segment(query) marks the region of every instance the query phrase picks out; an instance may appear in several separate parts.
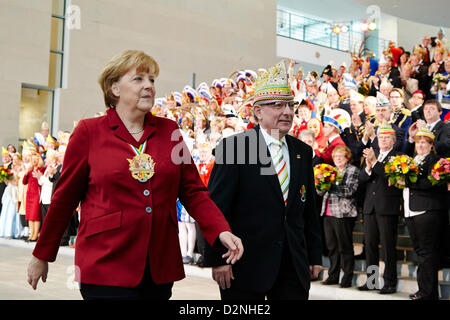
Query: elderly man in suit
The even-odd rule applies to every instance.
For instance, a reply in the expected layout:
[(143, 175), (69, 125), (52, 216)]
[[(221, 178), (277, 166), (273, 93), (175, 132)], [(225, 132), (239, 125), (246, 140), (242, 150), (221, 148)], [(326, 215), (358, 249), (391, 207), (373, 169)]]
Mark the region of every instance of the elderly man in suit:
[(225, 138), (215, 150), (216, 160), (209, 183), (210, 196), (223, 213), (235, 233), (241, 238), (246, 249), (246, 253), (240, 262), (232, 266), (225, 263), (218, 252), (207, 251), (205, 255), (206, 263), (213, 266), (213, 278), (219, 283), (222, 300), (239, 299), (308, 299), (311, 277), (316, 279), (321, 268), (321, 254), (322, 250), (319, 219), (315, 207), (315, 191), (312, 164), (313, 155), (311, 147), (287, 134), (292, 126), (294, 111), (294, 97), (289, 87), (284, 64), (280, 62), (258, 78), (253, 101), (255, 115), (258, 120), (258, 126), (243, 133)]
[[(385, 267), (383, 278), (384, 280), (384, 285), (378, 293), (383, 294), (396, 293), (397, 277), (397, 257), (396, 253), (397, 227), (398, 218), (401, 212), (401, 208), (402, 194), (401, 190), (389, 185), (384, 171), (384, 167), (390, 157), (400, 154), (394, 147), (396, 139), (396, 134), (394, 129), (386, 122), (380, 126), (378, 133), (378, 139), (379, 151), (376, 151), (372, 148), (363, 150), (365, 159), (362, 170), (360, 171), (359, 182), (366, 185), (366, 192), (363, 210), (364, 218), (364, 230), (367, 267), (375, 266), (379, 266), (379, 248), (378, 246), (381, 242)], [(367, 283), (357, 289), (361, 290), (372, 290), (377, 289), (372, 282), (367, 281)], [(371, 277), (370, 271), (368, 268), (368, 277)]]

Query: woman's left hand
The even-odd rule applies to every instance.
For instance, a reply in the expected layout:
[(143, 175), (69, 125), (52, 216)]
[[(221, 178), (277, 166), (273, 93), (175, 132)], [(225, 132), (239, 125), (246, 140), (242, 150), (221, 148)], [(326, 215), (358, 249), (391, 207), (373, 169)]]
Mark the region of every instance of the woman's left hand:
[(230, 263), (233, 264), (241, 258), (244, 250), (241, 239), (237, 237), (230, 232), (229, 231), (225, 231), (221, 233), (220, 232), (219, 238), (221, 242), (228, 250), (222, 257), (223, 258), (227, 258), (226, 263)]

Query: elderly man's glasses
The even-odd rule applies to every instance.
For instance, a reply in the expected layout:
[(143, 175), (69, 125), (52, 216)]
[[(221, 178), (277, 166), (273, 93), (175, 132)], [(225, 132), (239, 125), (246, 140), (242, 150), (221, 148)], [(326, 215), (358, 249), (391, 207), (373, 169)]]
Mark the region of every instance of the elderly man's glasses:
[(290, 107), (288, 108), (293, 111), (294, 109), (299, 103), (295, 101), (291, 101), (289, 102), (278, 102), (272, 103), (260, 104), (260, 106), (268, 106), (276, 110), (284, 110), (286, 107)]

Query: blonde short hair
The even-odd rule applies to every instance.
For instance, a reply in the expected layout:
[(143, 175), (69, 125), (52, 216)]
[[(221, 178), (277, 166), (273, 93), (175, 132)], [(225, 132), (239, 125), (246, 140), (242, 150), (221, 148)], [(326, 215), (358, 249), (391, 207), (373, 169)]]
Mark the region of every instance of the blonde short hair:
[(118, 98), (113, 94), (111, 89), (114, 82), (119, 81), (121, 77), (133, 68), (136, 68), (137, 72), (144, 72), (149, 73), (157, 77), (159, 74), (159, 67), (157, 62), (150, 56), (139, 50), (125, 50), (125, 51), (115, 56), (107, 63), (99, 77), (98, 81), (103, 91), (105, 104), (109, 108), (114, 108), (118, 100)]
[(352, 155), (351, 151), (348, 147), (343, 145), (339, 145), (334, 148), (332, 152), (332, 157), (334, 157), (336, 153), (340, 153), (338, 152), (344, 153), (345, 156), (349, 163), (353, 162), (352, 161)]

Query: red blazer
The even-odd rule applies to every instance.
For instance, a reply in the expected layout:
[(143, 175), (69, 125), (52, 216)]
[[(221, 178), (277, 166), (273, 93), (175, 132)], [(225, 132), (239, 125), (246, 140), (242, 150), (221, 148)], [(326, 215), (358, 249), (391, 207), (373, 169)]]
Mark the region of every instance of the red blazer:
[[(135, 287), (140, 283), (148, 258), (153, 280), (158, 284), (176, 281), (185, 277), (177, 230), (177, 220), (176, 201), (178, 197), (189, 213), (198, 223), (207, 241), (212, 245), (222, 231), (231, 231), (228, 224), (220, 211), (210, 198), (208, 191), (203, 183), (175, 122), (148, 114), (145, 119), (144, 133), (138, 144), (128, 132), (114, 109), (109, 109), (106, 116), (80, 121), (73, 133), (66, 151), (62, 173), (55, 188), (50, 207), (33, 254), (37, 258), (47, 261), (55, 261), (60, 240), (77, 205), (81, 201), (81, 217), (76, 244), (75, 257), (75, 281), (90, 284)], [(135, 155), (129, 144), (138, 147), (148, 139), (146, 153), (150, 154), (155, 163), (155, 175), (147, 182), (143, 183), (136, 180), (130, 175), (128, 159), (132, 159)], [(184, 147), (187, 163), (181, 163), (176, 156), (183, 154)]]
[(323, 158), (324, 162), (331, 165), (335, 165), (334, 164), (332, 157), (332, 153), (335, 147), (339, 146), (340, 145), (345, 145), (344, 141), (342, 140), (340, 136), (338, 136), (321, 152), (317, 151), (319, 150), (315, 150), (316, 155), (322, 158)]

